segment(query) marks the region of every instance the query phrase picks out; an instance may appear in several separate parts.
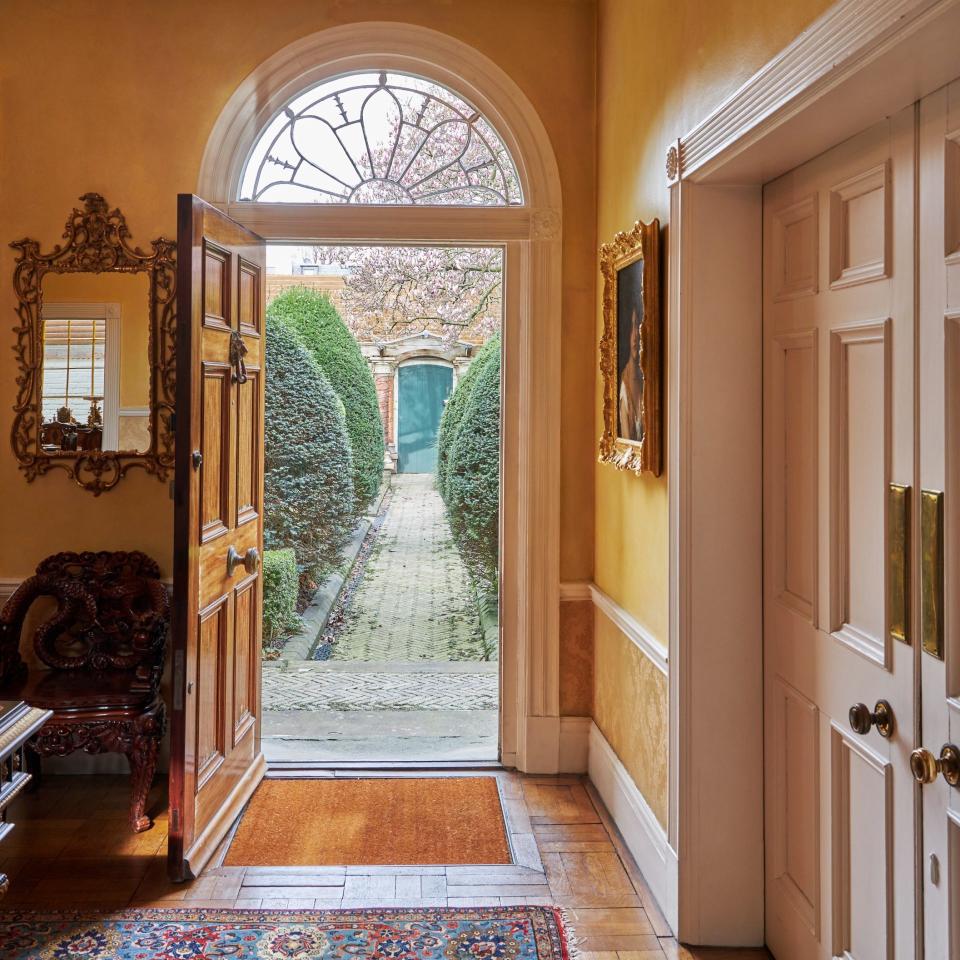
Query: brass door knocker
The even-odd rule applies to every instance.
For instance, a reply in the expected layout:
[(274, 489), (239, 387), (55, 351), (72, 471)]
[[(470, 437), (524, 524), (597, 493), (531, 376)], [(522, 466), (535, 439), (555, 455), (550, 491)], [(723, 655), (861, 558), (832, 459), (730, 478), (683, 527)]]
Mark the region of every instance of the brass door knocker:
[(244, 357), (248, 351), (246, 346), (240, 334), (236, 331), (232, 331), (231, 335), (229, 353), (229, 361), (233, 369), (232, 378), (233, 382), (243, 385), (247, 380), (247, 376)]

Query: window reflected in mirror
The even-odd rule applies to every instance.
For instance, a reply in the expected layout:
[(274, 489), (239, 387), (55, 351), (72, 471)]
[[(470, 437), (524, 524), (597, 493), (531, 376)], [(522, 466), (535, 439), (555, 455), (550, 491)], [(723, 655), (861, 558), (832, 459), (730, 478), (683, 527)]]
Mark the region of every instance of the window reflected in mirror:
[(147, 273), (47, 273), (42, 280), (42, 336), (41, 448), (48, 453), (94, 450), (144, 452), (150, 449), (149, 278)]

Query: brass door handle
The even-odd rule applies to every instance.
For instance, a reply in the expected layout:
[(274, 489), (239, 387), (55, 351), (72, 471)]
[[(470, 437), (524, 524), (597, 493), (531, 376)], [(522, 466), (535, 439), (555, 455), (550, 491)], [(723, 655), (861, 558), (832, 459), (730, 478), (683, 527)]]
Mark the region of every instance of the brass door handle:
[(880, 699), (876, 703), (872, 713), (865, 703), (857, 703), (849, 709), (849, 722), (852, 729), (859, 735), (867, 735), (872, 727), (875, 726), (878, 733), (883, 737), (888, 739), (892, 737), (894, 730), (894, 713), (888, 701)]
[(917, 783), (923, 785), (932, 783), (936, 780), (937, 775), (941, 773), (948, 784), (955, 787), (960, 786), (960, 749), (951, 744), (945, 744), (941, 749), (940, 756), (936, 757), (933, 753), (925, 748), (918, 748), (911, 753), (910, 760), (911, 771)]
[(242, 556), (232, 544), (228, 549), (226, 561), (227, 571), (227, 576), (233, 576), (235, 570), (238, 565), (242, 565), (247, 573), (251, 574), (255, 573), (259, 570), (260, 562), (259, 550), (255, 547), (250, 547)]

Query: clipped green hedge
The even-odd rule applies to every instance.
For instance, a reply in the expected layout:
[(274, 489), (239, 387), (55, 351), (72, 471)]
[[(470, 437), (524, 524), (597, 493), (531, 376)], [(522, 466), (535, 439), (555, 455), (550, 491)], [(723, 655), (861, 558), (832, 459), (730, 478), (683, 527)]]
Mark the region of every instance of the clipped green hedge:
[(293, 548), (303, 590), (335, 567), (354, 526), (353, 464), (345, 420), (336, 394), (315, 360), (294, 331), (288, 328), (271, 308), (267, 311), (264, 508), (265, 546), (269, 549)]
[(328, 296), (302, 287), (295, 287), (284, 292), (271, 303), (270, 310), (297, 332), (320, 366), (343, 403), (346, 411), (346, 423), (353, 454), (353, 479), (358, 511), (362, 512), (377, 493), (381, 482), (384, 462), (384, 435), (374, 380), (357, 342)]
[(451, 394), (444, 407), (439, 427), (437, 444), (438, 448), (436, 484), (442, 498), (446, 501), (448, 496), (447, 482), (450, 453), (458, 432), (474, 383), (488, 361), (493, 357), (500, 357), (500, 334), (498, 333), (484, 344)]
[(275, 550), (264, 550), (262, 566), (263, 600), (263, 643), (265, 647), (276, 646), (280, 640), (297, 630), (301, 622), (296, 610), (299, 588), (299, 578), (294, 550), (290, 548)]
[(501, 363), (499, 349), (490, 353), (474, 380), (448, 456), (445, 500), (453, 534), (465, 563), (475, 578), (481, 594), (488, 602), (497, 596), (499, 542), (499, 476), (500, 454), (500, 383)]

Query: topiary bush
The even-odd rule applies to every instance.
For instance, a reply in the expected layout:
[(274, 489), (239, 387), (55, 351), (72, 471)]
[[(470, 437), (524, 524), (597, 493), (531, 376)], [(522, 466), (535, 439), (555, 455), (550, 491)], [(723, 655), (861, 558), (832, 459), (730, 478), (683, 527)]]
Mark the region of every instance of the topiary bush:
[(281, 640), (297, 630), (301, 622), (296, 610), (299, 588), (299, 579), (294, 549), (287, 548), (276, 550), (265, 550), (262, 565), (263, 603), (263, 647), (276, 647)]
[(286, 291), (271, 302), (270, 310), (296, 331), (324, 372), (345, 407), (347, 428), (353, 454), (353, 479), (358, 513), (363, 511), (377, 493), (381, 482), (384, 462), (384, 433), (373, 377), (356, 341), (328, 296), (302, 287), (295, 287)]
[(451, 450), (454, 442), (475, 381), (491, 357), (500, 357), (500, 334), (498, 333), (484, 344), (449, 397), (444, 407), (439, 427), (437, 444), (438, 450), (436, 480), (437, 490), (446, 502), (448, 494), (447, 488), (448, 466)]
[(264, 536), (266, 549), (294, 549), (302, 591), (307, 589), (339, 563), (341, 552), (354, 527), (353, 463), (345, 421), (337, 395), (308, 350), (275, 313), (268, 309), (266, 325), (266, 393), (265, 416)]
[(492, 602), (497, 593), (499, 542), (499, 477), (500, 455), (500, 376), (501, 368), (500, 351), (490, 353), (474, 380), (447, 459), (446, 500), (452, 531), (465, 563), (475, 579), (483, 600)]

